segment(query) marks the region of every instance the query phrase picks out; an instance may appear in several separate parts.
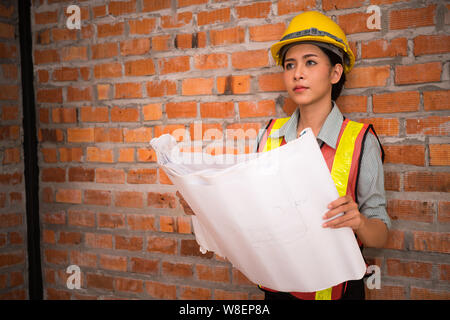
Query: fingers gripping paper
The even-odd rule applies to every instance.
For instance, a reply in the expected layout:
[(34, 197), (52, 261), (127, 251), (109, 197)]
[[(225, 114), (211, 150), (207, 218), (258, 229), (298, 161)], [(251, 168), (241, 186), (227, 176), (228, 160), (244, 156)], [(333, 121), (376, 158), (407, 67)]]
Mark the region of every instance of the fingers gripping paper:
[(327, 210), (327, 204), (338, 198), (338, 193), (312, 131), (308, 128), (301, 137), (272, 151), (257, 154), (212, 156), (205, 154), (193, 154), (180, 153), (174, 138), (166, 134), (149, 142), (157, 154), (158, 162), (195, 213), (192, 219), (196, 239), (203, 251), (208, 250), (226, 258), (252, 282), (279, 291), (289, 291), (308, 292), (322, 290), (345, 281), (362, 278), (367, 269), (353, 232), (350, 228), (331, 229), (322, 227), (322, 216)]

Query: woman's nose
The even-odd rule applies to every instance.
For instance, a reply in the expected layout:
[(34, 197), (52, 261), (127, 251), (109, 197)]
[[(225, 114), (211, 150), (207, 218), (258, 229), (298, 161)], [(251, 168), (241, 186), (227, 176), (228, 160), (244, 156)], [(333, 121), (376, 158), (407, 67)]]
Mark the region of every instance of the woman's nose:
[(304, 74), (303, 69), (300, 65), (298, 65), (295, 70), (294, 75), (294, 80), (304, 79), (302, 78), (304, 78)]

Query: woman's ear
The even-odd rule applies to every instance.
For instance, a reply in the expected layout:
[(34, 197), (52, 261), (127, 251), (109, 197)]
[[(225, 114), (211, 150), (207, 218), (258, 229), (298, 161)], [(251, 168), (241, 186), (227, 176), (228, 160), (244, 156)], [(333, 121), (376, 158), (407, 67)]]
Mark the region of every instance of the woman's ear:
[(332, 67), (330, 77), (331, 83), (334, 84), (338, 83), (343, 73), (343, 65), (338, 63)]

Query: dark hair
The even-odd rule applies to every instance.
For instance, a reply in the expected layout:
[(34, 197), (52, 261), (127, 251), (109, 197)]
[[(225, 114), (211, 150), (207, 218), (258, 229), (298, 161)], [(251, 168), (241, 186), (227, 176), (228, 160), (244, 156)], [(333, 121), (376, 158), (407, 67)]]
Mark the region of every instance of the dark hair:
[[(343, 72), (340, 79), (337, 83), (332, 85), (332, 88), (331, 97), (333, 101), (336, 101), (340, 95), (344, 86), (346, 79), (345, 73)], [(328, 57), (330, 61), (331, 66), (336, 66), (334, 65), (339, 64), (343, 65), (343, 63), (340, 57), (336, 54), (332, 52), (331, 51), (321, 47), (319, 47)]]
[[(345, 73), (343, 72), (340, 79), (337, 83), (332, 85), (332, 88), (331, 97), (333, 101), (336, 101), (340, 95), (344, 86), (346, 79)], [(339, 64), (343, 65), (343, 63), (340, 57), (336, 54), (329, 50), (319, 46), (317, 47), (320, 49), (328, 56), (331, 66), (336, 66), (334, 65)], [(286, 54), (288, 50), (291, 46), (290, 45), (286, 45), (280, 49), (280, 54), (282, 58), (282, 65), (284, 69), (284, 63)], [(296, 44), (291, 44), (294, 45)]]

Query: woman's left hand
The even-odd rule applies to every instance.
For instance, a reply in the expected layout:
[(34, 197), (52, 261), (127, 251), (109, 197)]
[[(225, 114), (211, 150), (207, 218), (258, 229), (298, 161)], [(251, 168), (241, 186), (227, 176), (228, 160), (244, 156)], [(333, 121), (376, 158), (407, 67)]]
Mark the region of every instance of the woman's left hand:
[(331, 218), (339, 214), (343, 213), (343, 215), (332, 220), (324, 223), (322, 227), (329, 228), (334, 228), (351, 227), (355, 231), (359, 229), (364, 222), (364, 218), (362, 214), (358, 211), (358, 204), (354, 201), (350, 195), (340, 197), (329, 204), (328, 207), (329, 211), (323, 216), (323, 219), (326, 220)]

